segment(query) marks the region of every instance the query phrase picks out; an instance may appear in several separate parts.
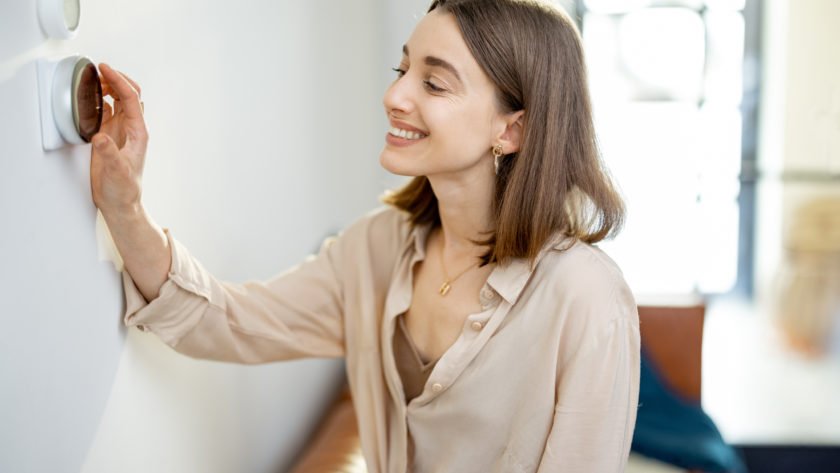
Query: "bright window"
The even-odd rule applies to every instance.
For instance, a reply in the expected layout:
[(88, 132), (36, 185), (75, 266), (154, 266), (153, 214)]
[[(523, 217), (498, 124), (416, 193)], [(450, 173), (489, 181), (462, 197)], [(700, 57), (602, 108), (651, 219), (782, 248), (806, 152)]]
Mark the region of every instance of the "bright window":
[(621, 266), (634, 292), (641, 294), (684, 293), (688, 292), (719, 293), (730, 291), (736, 282), (738, 271), (739, 206), (742, 123), (741, 105), (744, 46), (744, 0), (686, 0), (682, 1), (628, 0), (585, 0), (578, 3), (599, 141), (604, 159), (620, 186), (629, 208), (626, 228), (616, 240), (601, 245)]

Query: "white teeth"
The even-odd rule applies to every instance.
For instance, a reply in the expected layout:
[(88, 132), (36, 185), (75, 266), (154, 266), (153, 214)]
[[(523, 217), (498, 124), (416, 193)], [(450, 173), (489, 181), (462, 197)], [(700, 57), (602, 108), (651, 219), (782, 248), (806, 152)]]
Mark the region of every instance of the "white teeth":
[(423, 135), (417, 132), (409, 131), (400, 129), (392, 126), (389, 130), (389, 134), (399, 137), (411, 140), (415, 140), (419, 139), (423, 137)]

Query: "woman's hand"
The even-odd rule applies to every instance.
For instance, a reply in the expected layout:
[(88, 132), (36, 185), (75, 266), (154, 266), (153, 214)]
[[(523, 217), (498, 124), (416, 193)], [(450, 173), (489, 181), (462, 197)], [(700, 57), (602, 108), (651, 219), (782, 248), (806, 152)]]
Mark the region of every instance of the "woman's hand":
[(92, 195), (95, 204), (107, 219), (128, 216), (141, 212), (142, 175), (148, 138), (140, 97), (140, 88), (136, 83), (123, 74), (102, 63), (99, 67), (104, 96), (110, 96), (113, 100), (113, 107), (106, 102), (103, 103), (103, 119), (100, 131), (92, 139), (91, 166), (90, 170)]
[(91, 157), (91, 184), (93, 199), (105, 219), (116, 246), (124, 262), (124, 267), (146, 299), (150, 301), (158, 296), (160, 288), (166, 280), (171, 264), (171, 256), (167, 238), (162, 229), (154, 223), (141, 204), (142, 174), (148, 138), (140, 97), (140, 88), (134, 81), (105, 64), (99, 64), (104, 94), (113, 98), (113, 107), (104, 102), (103, 120), (100, 132), (94, 136)]

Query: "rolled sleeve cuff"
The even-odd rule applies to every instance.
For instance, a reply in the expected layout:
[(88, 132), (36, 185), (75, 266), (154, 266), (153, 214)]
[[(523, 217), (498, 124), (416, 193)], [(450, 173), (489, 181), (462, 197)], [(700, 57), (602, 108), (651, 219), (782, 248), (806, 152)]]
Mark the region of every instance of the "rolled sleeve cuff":
[(174, 344), (197, 323), (201, 313), (200, 306), (209, 304), (222, 307), (224, 298), (220, 290), (216, 289), (210, 276), (179, 242), (173, 238), (170, 232), (164, 229), (169, 244), (172, 262), (167, 279), (161, 287), (159, 295), (151, 301), (147, 301), (128, 273), (123, 268), (122, 275), (126, 309), (123, 323), (128, 326), (135, 326), (142, 331), (153, 331), (167, 343)]

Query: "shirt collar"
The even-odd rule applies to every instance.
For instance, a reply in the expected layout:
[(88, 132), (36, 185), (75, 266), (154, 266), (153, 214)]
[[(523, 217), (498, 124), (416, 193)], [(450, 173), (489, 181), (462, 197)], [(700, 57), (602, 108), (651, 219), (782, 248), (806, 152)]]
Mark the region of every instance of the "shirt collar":
[[(562, 236), (557, 236), (549, 241), (538, 254), (533, 264), (523, 258), (513, 258), (504, 265), (498, 265), (488, 277), (487, 284), (511, 304), (515, 303), (542, 258), (550, 251), (567, 249), (575, 243), (572, 239)], [(406, 256), (409, 252), (413, 253), (412, 261), (419, 261), (425, 259), (425, 243), (431, 229), (431, 223), (421, 225), (413, 225), (403, 248), (403, 255)]]
[(519, 295), (532, 274), (532, 269), (527, 259), (515, 258), (503, 265), (499, 265), (492, 271), (487, 280), (487, 284), (504, 298), (511, 305), (518, 299)]
[(504, 265), (497, 266), (488, 278), (487, 283), (509, 303), (514, 304), (541, 260), (551, 251), (561, 251), (569, 248), (575, 243), (574, 239), (559, 234), (548, 241), (540, 251), (532, 264), (525, 258), (514, 258)]
[(402, 249), (403, 257), (410, 251), (414, 253), (414, 260), (418, 261), (424, 259), (425, 259), (425, 243), (431, 228), (431, 224), (413, 225), (409, 221), (409, 224), (411, 229)]

